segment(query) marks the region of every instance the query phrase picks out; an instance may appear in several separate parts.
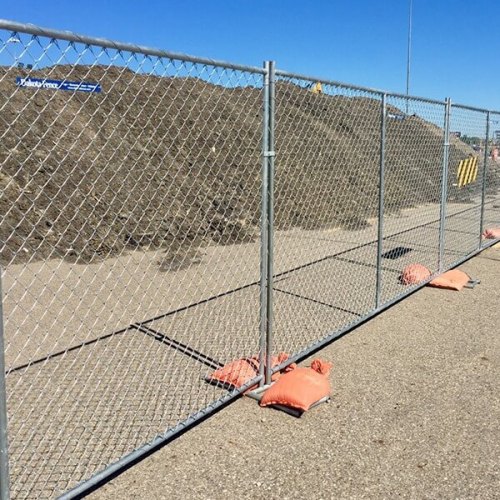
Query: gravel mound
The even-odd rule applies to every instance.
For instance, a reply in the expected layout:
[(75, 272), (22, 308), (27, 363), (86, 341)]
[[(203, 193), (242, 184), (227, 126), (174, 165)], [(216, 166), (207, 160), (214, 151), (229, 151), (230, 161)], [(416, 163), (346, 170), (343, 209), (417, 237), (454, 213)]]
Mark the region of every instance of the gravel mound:
[[(15, 76), (27, 76), (25, 70), (0, 69), (0, 162), (1, 264), (58, 257), (78, 262), (93, 262), (136, 248), (166, 248), (166, 267), (182, 268), (188, 262), (198, 262), (197, 249), (209, 243), (230, 244), (254, 241), (259, 234), (261, 150), (261, 90), (251, 86), (218, 86), (193, 77), (173, 78), (139, 74), (122, 67), (76, 66), (61, 65), (30, 72), (30, 77), (91, 81), (99, 82), (104, 90), (99, 94), (16, 88)], [(278, 228), (301, 227), (307, 229), (337, 226), (361, 229), (377, 213), (380, 103), (371, 99), (318, 95), (290, 83), (277, 83), (276, 173), (276, 224)], [(442, 157), (442, 130), (414, 115), (403, 120), (388, 120), (386, 210), (393, 211), (427, 202), (438, 202)], [(465, 158), (474, 151), (456, 139), (451, 146), (453, 159)]]

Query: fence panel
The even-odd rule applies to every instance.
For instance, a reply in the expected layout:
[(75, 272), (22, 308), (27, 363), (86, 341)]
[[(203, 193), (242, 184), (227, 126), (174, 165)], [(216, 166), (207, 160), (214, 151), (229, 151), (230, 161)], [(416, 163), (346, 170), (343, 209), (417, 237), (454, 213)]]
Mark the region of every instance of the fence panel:
[(9, 444), (12, 497), (44, 498), (58, 495), (161, 436), (206, 412), (229, 396), (221, 385), (209, 385), (204, 378), (213, 370), (234, 359), (259, 353), (259, 278), (263, 70), (231, 66), (91, 40), (66, 35), (64, 40), (42, 30), (14, 31), (0, 30), (0, 80), (1, 202), (0, 222)]
[(450, 115), (450, 142), (448, 188), (446, 209), (447, 215), (445, 230), (445, 267), (451, 267), (465, 256), (478, 249), (480, 242), (481, 209), (484, 163), (484, 146), (487, 120), (486, 112), (475, 110), (452, 104)]
[(276, 120), (275, 215), (273, 307), (274, 321), (272, 350), (275, 355), (281, 351), (298, 356), (340, 330), (357, 322), (375, 307), (376, 294), (377, 226), (381, 132), (381, 94), (278, 72), (275, 89), (276, 101)]
[[(500, 200), (498, 200), (498, 195), (500, 187), (500, 113), (489, 112), (488, 143), (484, 152), (484, 156), (486, 163), (486, 167), (483, 199), (484, 199), (482, 218), (482, 230), (496, 228), (500, 228)], [(482, 239), (482, 246), (488, 244), (490, 240), (486, 239)]]
[(387, 104), (385, 160), (383, 238), (381, 259), (382, 277), (381, 304), (386, 303), (408, 292), (412, 288), (403, 285), (399, 278), (404, 267), (411, 263), (420, 263), (436, 273), (439, 266), (439, 251), (440, 217), (444, 154), (445, 103), (387, 95)]

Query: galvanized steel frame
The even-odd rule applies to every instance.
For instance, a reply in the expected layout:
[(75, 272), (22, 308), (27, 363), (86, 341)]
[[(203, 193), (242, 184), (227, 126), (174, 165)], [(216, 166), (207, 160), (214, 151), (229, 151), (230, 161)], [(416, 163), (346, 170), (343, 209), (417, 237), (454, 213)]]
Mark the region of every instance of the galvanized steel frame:
[(446, 207), (448, 187), (449, 150), (450, 144), (449, 132), (450, 123), (451, 100), (447, 98), (445, 106), (445, 114), (443, 128), (444, 132), (443, 139), (444, 148), (443, 153), (442, 178), (441, 183), (440, 217), (439, 234), (439, 247), (438, 266), (439, 272), (443, 272), (444, 266), (444, 242), (446, 218)]
[(487, 110), (486, 115), (485, 145), (484, 151), (483, 164), (482, 182), (481, 199), (481, 209), (480, 220), (479, 237), (478, 248), (481, 248), (482, 244), (482, 237), (484, 229), (484, 214), (485, 210), (486, 190), (487, 177), (488, 167), (488, 144), (490, 132), (490, 112)]
[(378, 224), (377, 239), (376, 288), (375, 308), (379, 308), (381, 304), (382, 274), (383, 231), (384, 213), (385, 167), (386, 130), (387, 102), (387, 95), (383, 93), (381, 101), (380, 135), (379, 185)]
[(6, 372), (4, 354), (4, 332), (3, 309), (3, 290), (2, 286), (3, 276), (3, 270), (0, 266), (0, 500), (9, 500), (9, 460), (8, 456), (7, 411), (6, 376), (5, 375)]

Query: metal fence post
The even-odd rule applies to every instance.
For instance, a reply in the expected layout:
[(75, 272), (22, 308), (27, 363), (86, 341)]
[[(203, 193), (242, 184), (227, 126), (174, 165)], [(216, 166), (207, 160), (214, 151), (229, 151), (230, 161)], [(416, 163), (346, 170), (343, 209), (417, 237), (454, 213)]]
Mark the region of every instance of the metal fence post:
[(9, 500), (9, 469), (8, 450), (7, 427), (7, 415), (5, 371), (4, 342), (3, 313), (2, 271), (0, 267), (0, 500)]
[(266, 344), (266, 360), (265, 383), (269, 384), (271, 381), (272, 370), (271, 361), (273, 334), (273, 271), (274, 249), (274, 162), (275, 152), (274, 148), (275, 104), (275, 65), (274, 61), (269, 61), (269, 100), (268, 109), (269, 113), (268, 124), (268, 149), (267, 153), (268, 161), (268, 229), (267, 243), (268, 245), (267, 254), (267, 321)]
[(268, 164), (269, 136), (268, 132), (269, 128), (269, 79), (270, 75), (269, 66), (269, 62), (265, 61), (264, 65), (265, 73), (263, 77), (263, 103), (262, 132), (263, 136), (262, 141), (262, 164), (261, 175), (262, 179), (261, 194), (261, 213), (260, 252), (260, 338), (259, 361), (259, 374), (261, 378), (258, 386), (264, 385), (264, 374), (267, 355), (268, 303), (267, 283), (268, 277), (267, 264), (268, 266), (268, 234), (269, 216), (268, 211), (269, 173)]
[(385, 156), (386, 134), (386, 121), (387, 95), (384, 93), (381, 100), (380, 145), (379, 179), (379, 191), (378, 224), (377, 255), (377, 266), (376, 289), (376, 308), (379, 308), (381, 304), (381, 290), (382, 274), (381, 263), (383, 247), (383, 229), (384, 207), (385, 172)]
[(443, 162), (442, 171), (441, 192), (440, 215), (439, 238), (438, 272), (442, 273), (444, 269), (444, 243), (446, 214), (446, 209), (448, 186), (447, 187), (448, 181), (449, 145), (450, 147), (449, 136), (450, 117), (451, 109), (451, 99), (447, 98), (445, 102), (444, 133), (444, 139)]
[(480, 249), (482, 245), (482, 236), (484, 229), (484, 216), (485, 208), (486, 186), (486, 181), (488, 158), (488, 143), (490, 131), (490, 111), (487, 111), (486, 120), (487, 118), (486, 127), (486, 138), (485, 143), (483, 173), (482, 183), (481, 204), (480, 229), (479, 238), (479, 244), (478, 248)]

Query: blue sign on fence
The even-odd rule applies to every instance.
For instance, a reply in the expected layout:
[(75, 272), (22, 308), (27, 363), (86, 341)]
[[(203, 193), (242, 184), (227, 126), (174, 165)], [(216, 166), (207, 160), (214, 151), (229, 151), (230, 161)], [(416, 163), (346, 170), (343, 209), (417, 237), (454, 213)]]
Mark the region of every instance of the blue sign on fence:
[(45, 79), (31, 78), (17, 77), (16, 82), (17, 86), (24, 87), (38, 88), (58, 90), (92, 92), (101, 93), (101, 87), (99, 83), (77, 82)]

